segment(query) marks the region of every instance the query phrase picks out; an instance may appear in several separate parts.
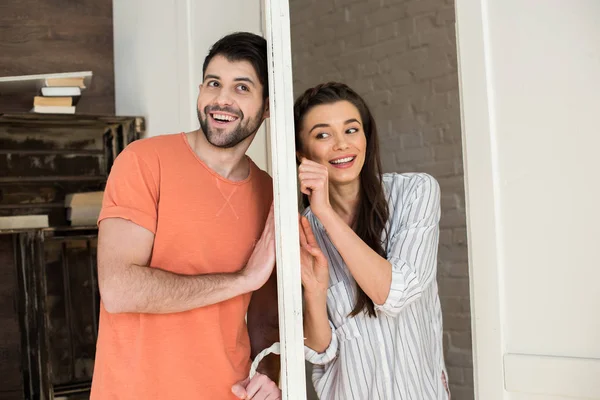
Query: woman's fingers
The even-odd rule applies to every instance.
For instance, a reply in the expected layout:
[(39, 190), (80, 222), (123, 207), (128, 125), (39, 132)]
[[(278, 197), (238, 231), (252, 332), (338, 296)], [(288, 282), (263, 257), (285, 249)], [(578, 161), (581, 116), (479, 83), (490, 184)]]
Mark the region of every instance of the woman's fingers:
[(313, 247), (318, 247), (318, 245), (315, 238), (314, 233), (310, 224), (310, 223), (306, 217), (302, 217), (301, 222), (304, 229), (304, 232), (307, 244), (311, 245)]
[(301, 172), (306, 172), (323, 173), (327, 173), (327, 168), (324, 166), (320, 164), (308, 165), (303, 165), (305, 164), (298, 166), (298, 171)]

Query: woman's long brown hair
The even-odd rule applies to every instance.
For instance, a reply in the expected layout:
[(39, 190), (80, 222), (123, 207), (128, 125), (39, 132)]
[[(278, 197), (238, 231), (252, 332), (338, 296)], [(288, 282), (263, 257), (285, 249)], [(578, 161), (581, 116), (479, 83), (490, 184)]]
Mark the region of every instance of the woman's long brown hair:
[[(348, 101), (356, 107), (361, 117), (367, 145), (364, 165), (360, 174), (360, 187), (358, 211), (352, 227), (355, 232), (367, 245), (381, 256), (386, 258), (387, 234), (383, 237), (389, 215), (389, 211), (382, 184), (382, 170), (377, 131), (374, 119), (365, 101), (355, 92), (345, 84), (334, 82), (329, 82), (307, 90), (296, 100), (294, 107), (295, 137), (296, 149), (301, 150), (302, 146), (300, 135), (305, 115), (315, 106), (334, 103), (341, 101)], [(357, 297), (355, 306), (350, 315), (355, 316), (364, 310), (369, 316), (376, 317), (373, 301), (366, 294), (357, 284)], [(309, 207), (308, 197), (303, 195), (303, 207)]]

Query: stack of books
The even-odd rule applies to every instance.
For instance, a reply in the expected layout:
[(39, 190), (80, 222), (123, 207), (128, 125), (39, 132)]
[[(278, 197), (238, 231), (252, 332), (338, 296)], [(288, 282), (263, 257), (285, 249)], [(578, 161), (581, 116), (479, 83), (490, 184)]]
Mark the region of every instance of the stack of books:
[(48, 219), (48, 215), (17, 215), (13, 216), (0, 216), (0, 230), (26, 229), (39, 228), (45, 228), (49, 226)]
[(67, 114), (74, 114), (76, 110), (76, 105), (79, 100), (82, 93), (91, 83), (92, 71), (83, 71), (85, 72), (62, 73), (20, 76), (10, 77), (0, 77), (0, 93), (21, 92), (38, 92), (33, 101), (33, 107), (31, 111), (36, 113)]
[(67, 220), (70, 221), (71, 226), (85, 226), (96, 225), (102, 207), (103, 191), (96, 191), (94, 192), (85, 192), (68, 194), (65, 198), (65, 206), (67, 214)]

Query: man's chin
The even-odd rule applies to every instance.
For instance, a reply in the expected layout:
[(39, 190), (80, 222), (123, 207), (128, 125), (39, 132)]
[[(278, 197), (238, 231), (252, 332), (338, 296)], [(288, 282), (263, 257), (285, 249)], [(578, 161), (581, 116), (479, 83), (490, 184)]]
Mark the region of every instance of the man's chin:
[(235, 147), (244, 141), (246, 138), (242, 139), (234, 138), (224, 138), (220, 133), (217, 137), (207, 136), (208, 142), (215, 147), (226, 149)]

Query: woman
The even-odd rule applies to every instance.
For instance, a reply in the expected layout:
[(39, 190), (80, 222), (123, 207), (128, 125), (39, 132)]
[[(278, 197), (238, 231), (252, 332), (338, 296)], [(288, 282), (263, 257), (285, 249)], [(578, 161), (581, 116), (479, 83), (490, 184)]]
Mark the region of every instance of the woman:
[(426, 174), (382, 174), (375, 122), (365, 102), (351, 88), (339, 83), (327, 83), (308, 90), (296, 100), (294, 110), (300, 187), (307, 207), (301, 224), (302, 266), (302, 282), (304, 287), (306, 352), (307, 360), (313, 364), (313, 382), (320, 399), (449, 400), (442, 346), (442, 318), (436, 279), (437, 252), (440, 214), (439, 187), (435, 179)]

